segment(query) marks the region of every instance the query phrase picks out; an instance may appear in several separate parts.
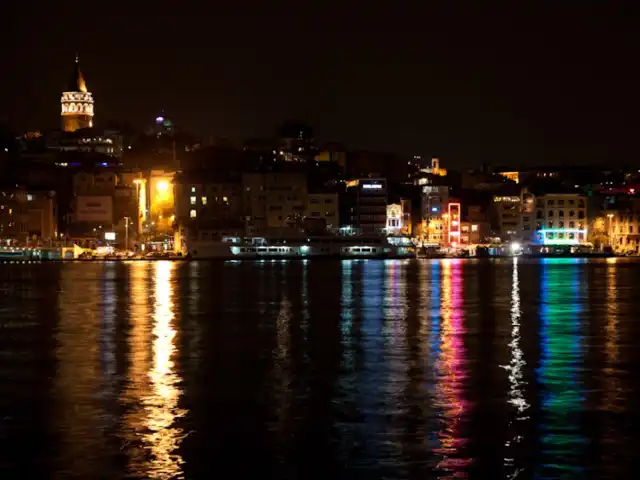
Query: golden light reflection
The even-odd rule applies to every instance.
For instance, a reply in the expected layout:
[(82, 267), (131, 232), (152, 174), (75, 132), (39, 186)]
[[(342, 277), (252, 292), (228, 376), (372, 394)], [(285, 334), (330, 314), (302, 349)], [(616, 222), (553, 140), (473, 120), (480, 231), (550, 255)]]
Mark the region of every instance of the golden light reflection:
[(147, 459), (144, 448), (139, 448), (140, 439), (146, 428), (146, 413), (140, 406), (150, 390), (150, 386), (147, 373), (151, 367), (150, 342), (150, 307), (149, 303), (150, 263), (144, 262), (132, 262), (129, 267), (131, 326), (128, 338), (129, 360), (126, 387), (121, 398), (128, 411), (124, 414), (123, 429), (123, 435), (125, 443), (128, 447), (129, 469), (132, 473), (145, 473)]
[(618, 392), (620, 387), (619, 382), (619, 372), (616, 366), (619, 362), (619, 353), (618, 310), (617, 271), (617, 266), (615, 262), (607, 262), (608, 266), (606, 271), (607, 287), (607, 322), (605, 328), (605, 366), (603, 370), (604, 378), (604, 394), (602, 410), (616, 412), (620, 412), (624, 410), (624, 406), (620, 405)]
[(442, 291), (442, 322), (441, 329), (442, 335), (441, 352), (436, 364), (436, 370), (438, 375), (436, 389), (436, 404), (442, 411), (441, 427), (438, 435), (440, 442), (440, 448), (433, 450), (443, 456), (436, 468), (454, 476), (465, 475), (467, 466), (471, 463), (471, 459), (463, 456), (462, 450), (469, 441), (462, 436), (460, 427), (467, 414), (468, 402), (464, 399), (463, 394), (465, 380), (468, 375), (466, 367), (465, 351), (463, 341), (464, 327), (463, 322), (461, 288), (460, 260), (443, 260)]
[(174, 315), (173, 310), (173, 285), (171, 281), (174, 273), (175, 266), (173, 262), (160, 261), (155, 263), (154, 282), (154, 298), (152, 361), (151, 368), (148, 374), (151, 389), (150, 394), (142, 399), (146, 415), (145, 422), (147, 431), (143, 436), (144, 447), (151, 453), (145, 473), (148, 478), (176, 478), (181, 476), (183, 461), (177, 450), (184, 436), (182, 428), (176, 426), (176, 422), (186, 414), (186, 410), (179, 408), (178, 403), (182, 393), (180, 386), (180, 378), (174, 371), (174, 363), (173, 358), (176, 351), (175, 341), (176, 331), (173, 326)]

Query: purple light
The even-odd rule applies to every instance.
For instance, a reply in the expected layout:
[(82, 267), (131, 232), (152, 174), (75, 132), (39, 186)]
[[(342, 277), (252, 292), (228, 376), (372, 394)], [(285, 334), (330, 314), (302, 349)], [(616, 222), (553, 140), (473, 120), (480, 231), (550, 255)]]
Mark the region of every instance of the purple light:
[(158, 116), (156, 119), (156, 123), (158, 124), (162, 124), (164, 122), (164, 118), (162, 116)]

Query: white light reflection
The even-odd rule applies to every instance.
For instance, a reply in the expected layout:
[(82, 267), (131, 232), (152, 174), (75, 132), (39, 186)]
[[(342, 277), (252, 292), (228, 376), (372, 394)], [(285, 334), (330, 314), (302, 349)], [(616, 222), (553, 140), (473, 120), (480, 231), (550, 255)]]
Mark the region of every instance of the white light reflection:
[(523, 386), (527, 384), (523, 379), (523, 369), (526, 364), (523, 352), (520, 346), (521, 334), (521, 304), (518, 265), (518, 258), (513, 258), (512, 281), (511, 310), (511, 341), (509, 345), (511, 356), (510, 364), (502, 367), (507, 371), (510, 388), (507, 402), (515, 409), (515, 415), (511, 417), (508, 430), (510, 438), (505, 443), (507, 449), (504, 461), (506, 471), (506, 478), (515, 479), (523, 470), (516, 465), (514, 454), (523, 437), (518, 430), (516, 422), (521, 422), (530, 418), (524, 414), (530, 406), (523, 393)]

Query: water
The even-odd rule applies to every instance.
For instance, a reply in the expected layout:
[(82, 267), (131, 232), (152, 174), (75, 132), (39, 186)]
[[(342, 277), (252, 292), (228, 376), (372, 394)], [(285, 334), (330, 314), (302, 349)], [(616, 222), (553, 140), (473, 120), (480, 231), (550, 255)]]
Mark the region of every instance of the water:
[(426, 478), (631, 478), (640, 395), (637, 301), (640, 297), (640, 263), (618, 260), (378, 261), (160, 262), (0, 265), (0, 472), (3, 478)]

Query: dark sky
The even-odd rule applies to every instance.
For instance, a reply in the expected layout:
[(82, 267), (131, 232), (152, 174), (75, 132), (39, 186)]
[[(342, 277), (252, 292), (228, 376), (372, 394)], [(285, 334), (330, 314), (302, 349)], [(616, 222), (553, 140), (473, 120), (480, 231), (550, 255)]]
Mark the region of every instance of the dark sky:
[(20, 6), (4, 7), (0, 118), (19, 130), (58, 127), (60, 93), (67, 81), (76, 49), (80, 54), (82, 69), (96, 101), (96, 124), (112, 119), (128, 121), (140, 128), (150, 122), (162, 108), (178, 125), (197, 134), (235, 138), (269, 136), (284, 118), (303, 118), (314, 127), (317, 139), (341, 141), (352, 147), (441, 156), (445, 165), (466, 166), (486, 162), (518, 165), (605, 162), (637, 162), (640, 73), (640, 17), (632, 2), (563, 0), (527, 2), (441, 1), (352, 2), (314, 1), (283, 2), (246, 0), (238, 2), (139, 1), (81, 2), (43, 0), (20, 2)]

